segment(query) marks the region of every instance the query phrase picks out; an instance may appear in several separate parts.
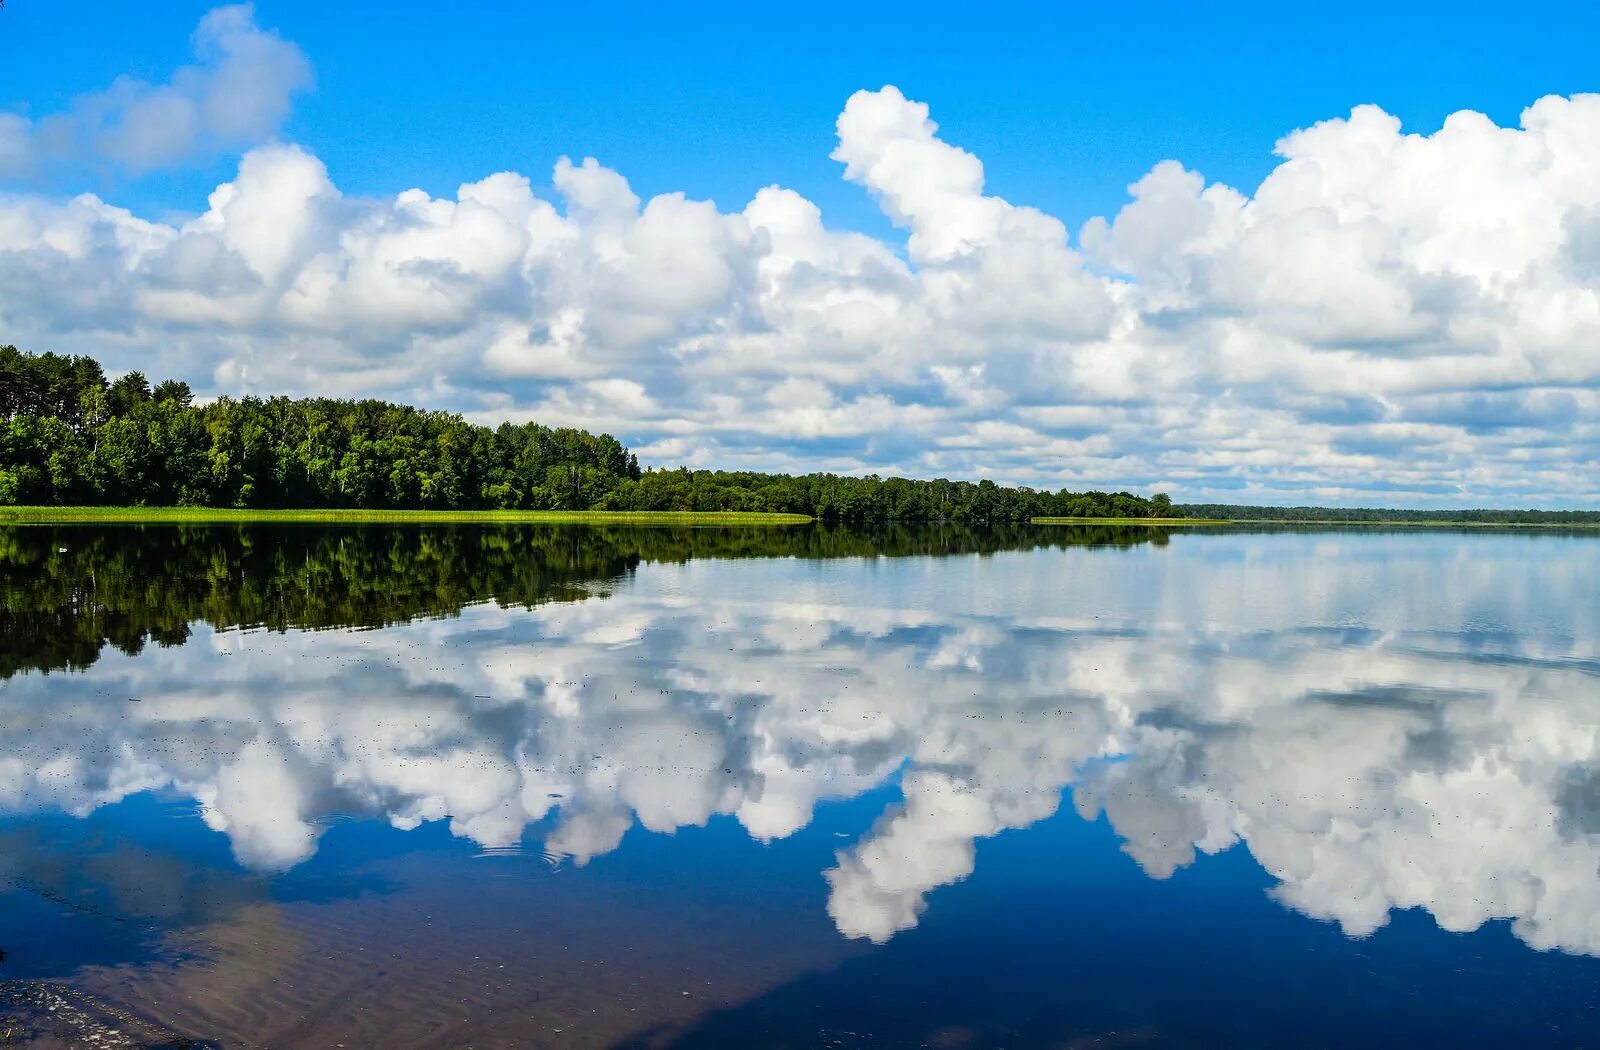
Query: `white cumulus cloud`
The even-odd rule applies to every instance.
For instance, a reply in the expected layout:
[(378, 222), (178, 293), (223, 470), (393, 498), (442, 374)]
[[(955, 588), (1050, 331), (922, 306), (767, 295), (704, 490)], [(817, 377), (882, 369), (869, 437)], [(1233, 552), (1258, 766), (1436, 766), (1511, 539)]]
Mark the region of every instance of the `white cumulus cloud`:
[[(510, 417), (612, 430), (647, 450), (699, 464), (962, 475), (1044, 485), (1167, 488), (1181, 499), (1593, 505), (1600, 449), (1600, 94), (1538, 99), (1512, 128), (1464, 111), (1427, 134), (1368, 104), (1282, 138), (1278, 164), (1254, 190), (1218, 185), (1174, 159), (1155, 164), (1117, 214), (1080, 223), (988, 193), (982, 160), (941, 137), (928, 106), (889, 86), (849, 97), (838, 119), (835, 159), (906, 237), (886, 240), (830, 227), (817, 204), (774, 184), (734, 212), (677, 192), (642, 200), (623, 175), (592, 158), (558, 160), (547, 177), (495, 172), (442, 198), (411, 188), (383, 200), (345, 196), (307, 148), (261, 143), (193, 219), (156, 222), (86, 194), (63, 203), (24, 193), (0, 198), (0, 333), (20, 346), (99, 354), (113, 368), (182, 375), (203, 391), (362, 394), (412, 400), (488, 422)], [(311, 72), (294, 45), (256, 27), (248, 8), (220, 8), (197, 31), (197, 63), (165, 85), (121, 85), (61, 116), (77, 158), (175, 158), (203, 144), (265, 139)], [(43, 156), (47, 122), (0, 115), (0, 165)], [(182, 144), (126, 146), (156, 109), (188, 112)]]
[(71, 167), (107, 165), (131, 174), (169, 167), (201, 154), (232, 147), (252, 145), (275, 133), (287, 117), (293, 96), (311, 86), (311, 65), (296, 45), (257, 25), (251, 3), (215, 8), (202, 18), (193, 35), (194, 63), (176, 70), (168, 81), (154, 84), (123, 75), (103, 90), (76, 97), (68, 109), (31, 119), (18, 114), (0, 114), (0, 177), (33, 177)]

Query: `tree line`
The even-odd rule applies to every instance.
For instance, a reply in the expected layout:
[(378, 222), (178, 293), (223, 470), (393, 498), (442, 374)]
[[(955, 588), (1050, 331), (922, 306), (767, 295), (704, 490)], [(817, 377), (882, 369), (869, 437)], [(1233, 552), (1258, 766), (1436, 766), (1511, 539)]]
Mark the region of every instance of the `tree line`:
[(530, 424), (489, 427), (468, 423), (460, 415), (365, 399), (223, 397), (198, 405), (187, 383), (170, 379), (153, 385), (138, 371), (111, 380), (92, 357), (28, 353), (0, 346), (0, 504), (276, 508), (742, 511), (801, 513), (826, 521), (1022, 521), (1038, 516), (1139, 518), (1171, 514), (1170, 501), (1162, 494), (1148, 500), (1127, 492), (1053, 492), (981, 482), (675, 469), (640, 469), (636, 456), (610, 435)]
[(1316, 507), (1310, 506), (1276, 507), (1222, 504), (1185, 504), (1173, 506), (1174, 513), (1192, 517), (1266, 522), (1347, 523), (1377, 523), (1390, 522), (1428, 524), (1462, 523), (1467, 524), (1600, 525), (1600, 511), (1568, 511), (1525, 509), (1474, 509), (1440, 510)]

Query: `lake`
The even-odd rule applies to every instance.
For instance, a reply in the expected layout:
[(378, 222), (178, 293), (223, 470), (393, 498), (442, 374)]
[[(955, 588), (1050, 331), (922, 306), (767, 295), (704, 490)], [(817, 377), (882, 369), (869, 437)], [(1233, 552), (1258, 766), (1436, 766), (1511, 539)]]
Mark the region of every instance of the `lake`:
[(1600, 538), (1539, 531), (1167, 531), (1135, 528), (649, 529), (498, 527), (35, 527), (0, 528), (0, 1040), (74, 1046), (1045, 1047), (1600, 1046)]

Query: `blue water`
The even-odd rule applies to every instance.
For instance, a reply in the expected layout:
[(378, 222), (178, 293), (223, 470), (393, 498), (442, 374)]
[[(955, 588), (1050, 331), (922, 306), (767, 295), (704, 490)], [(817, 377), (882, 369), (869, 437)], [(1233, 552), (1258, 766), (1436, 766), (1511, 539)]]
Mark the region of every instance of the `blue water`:
[[(382, 534), (340, 536), (307, 554), (305, 534), (128, 539), (96, 534), (94, 591), (77, 563), (16, 557), (0, 637), (15, 666), (0, 694), (0, 1024), (39, 1044), (151, 1045), (185, 1039), (220, 1045), (826, 1046), (1589, 1046), (1600, 1035), (1600, 537), (1464, 532), (1217, 532), (956, 554), (824, 557), (796, 545), (734, 557), (625, 536), (586, 539), (581, 559), (511, 536), (509, 563), (438, 575), (426, 595), (378, 556)], [(196, 594), (158, 576), (108, 598), (120, 548), (135, 543), (213, 543), (208, 560), (249, 566)], [(327, 594), (265, 630), (227, 602), (266, 574), (273, 594), (314, 586)], [(72, 670), (62, 664), (41, 626), (79, 636)], [(408, 596), (378, 610), (343, 601), (362, 587)], [(293, 578), (331, 550), (358, 568)], [(23, 552), (87, 541), (16, 531)]]

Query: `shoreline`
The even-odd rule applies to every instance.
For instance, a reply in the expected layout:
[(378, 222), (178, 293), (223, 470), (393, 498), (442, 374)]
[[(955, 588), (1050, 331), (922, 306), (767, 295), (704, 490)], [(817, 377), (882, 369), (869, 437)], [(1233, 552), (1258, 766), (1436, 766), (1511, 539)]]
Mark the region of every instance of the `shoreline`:
[[(143, 523), (229, 523), (464, 524), (551, 524), (792, 525), (818, 523), (822, 520), (808, 515), (777, 512), (438, 510), (348, 509), (259, 509), (180, 507), (0, 506), (0, 524)], [(1227, 519), (1095, 517), (1037, 517), (1027, 520), (987, 523), (897, 520), (854, 524), (985, 525), (1138, 525), (1143, 526), (1232, 525)]]
[(1225, 520), (1217, 523), (1232, 525), (1295, 527), (1324, 527), (1328, 526), (1349, 527), (1410, 528), (1571, 530), (1600, 530), (1600, 522), (1530, 522), (1508, 521), (1391, 519), (1306, 519), (1238, 518)]
[(1075, 517), (1043, 516), (1029, 519), (1028, 524), (1045, 526), (1054, 525), (1096, 524), (1103, 525), (1138, 525), (1156, 527), (1210, 525), (1227, 525), (1236, 523), (1228, 519), (1219, 519), (1168, 517), (1135, 518), (1127, 517)]
[(656, 524), (679, 525), (805, 525), (815, 520), (806, 515), (762, 512), (578, 511), (292, 509), (252, 509), (189, 507), (16, 507), (0, 507), (0, 524), (147, 523), (201, 524), (254, 523), (415, 524)]
[[(599, 511), (324, 509), (254, 509), (186, 507), (0, 506), (0, 525), (121, 523), (126, 524), (399, 524), (664, 525), (697, 527), (788, 526), (821, 523), (821, 519), (802, 514), (774, 512), (694, 511)], [(853, 523), (868, 525), (911, 524), (1020, 525), (1043, 526), (1083, 525), (1167, 527), (1271, 526), (1277, 528), (1317, 528), (1322, 527), (1559, 530), (1600, 530), (1600, 523), (1389, 519), (1161, 518), (1037, 516), (1026, 521), (991, 523), (896, 521)]]

